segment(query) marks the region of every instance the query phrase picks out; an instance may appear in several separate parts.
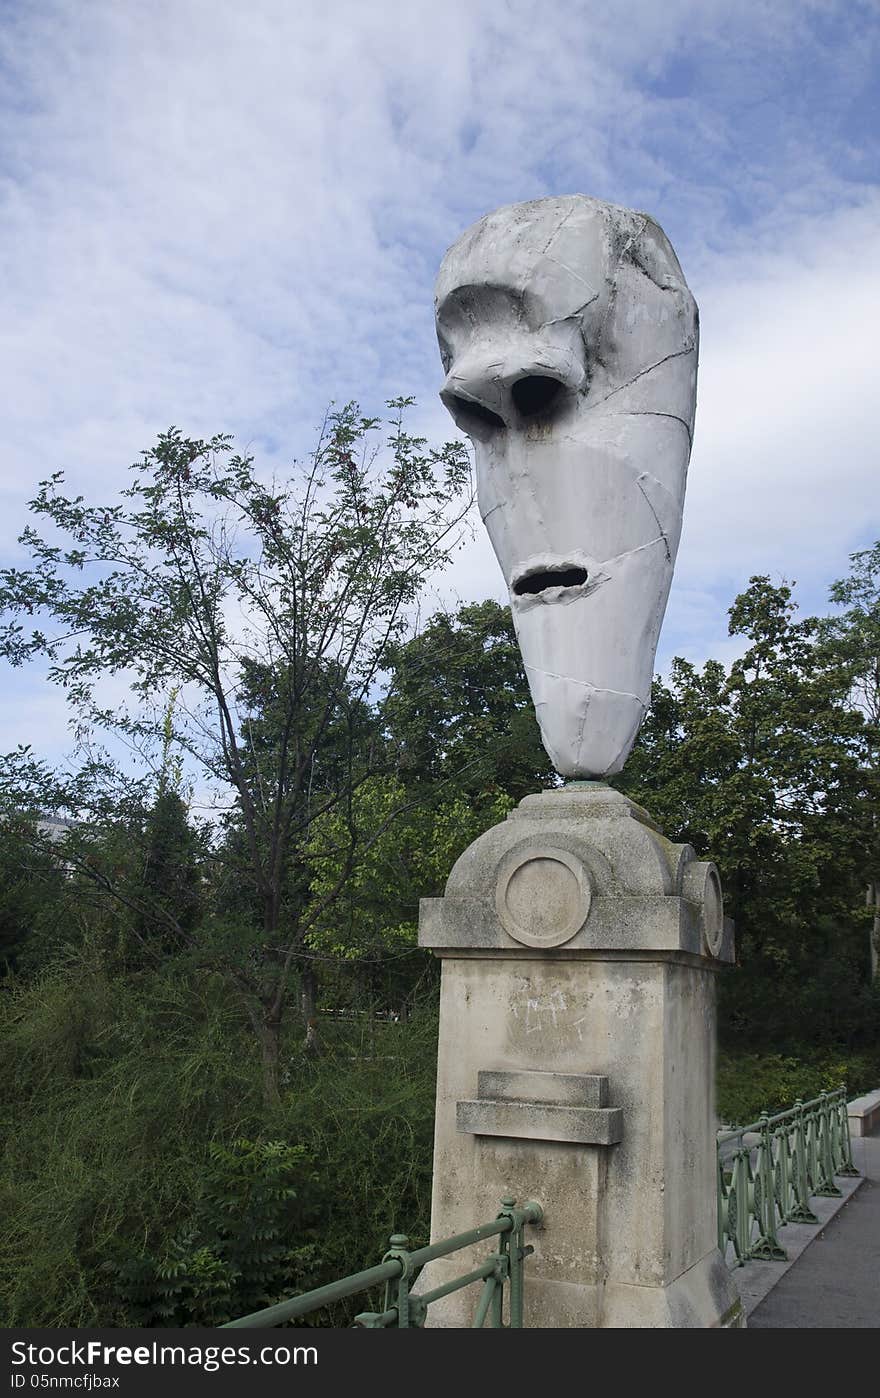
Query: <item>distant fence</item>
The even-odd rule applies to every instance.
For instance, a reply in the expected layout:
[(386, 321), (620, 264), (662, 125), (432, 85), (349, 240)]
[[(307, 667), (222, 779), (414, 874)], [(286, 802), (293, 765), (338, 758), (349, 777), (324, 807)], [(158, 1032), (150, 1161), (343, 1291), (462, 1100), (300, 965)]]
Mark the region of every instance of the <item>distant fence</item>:
[(786, 1223), (819, 1223), (810, 1205), (812, 1197), (838, 1197), (842, 1194), (833, 1177), (857, 1176), (851, 1153), (845, 1088), (841, 1088), (771, 1116), (764, 1112), (755, 1123), (719, 1133), (717, 1142), (718, 1246), (724, 1257), (732, 1247), (736, 1266), (751, 1260), (787, 1260), (787, 1255), (778, 1238), (777, 1230)]

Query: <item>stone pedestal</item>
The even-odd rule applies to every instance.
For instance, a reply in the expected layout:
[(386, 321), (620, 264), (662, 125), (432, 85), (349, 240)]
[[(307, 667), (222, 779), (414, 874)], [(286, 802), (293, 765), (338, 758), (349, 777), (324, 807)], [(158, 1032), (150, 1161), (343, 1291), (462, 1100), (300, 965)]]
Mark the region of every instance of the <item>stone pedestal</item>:
[[(742, 1312), (734, 1283), (717, 1249), (714, 1101), (714, 973), (732, 957), (732, 925), (725, 921), (717, 870), (659, 834), (646, 812), (603, 784), (578, 783), (526, 798), (504, 823), (483, 834), (459, 859), (448, 880), (445, 898), (422, 900), (419, 941), (443, 959), (432, 1216), (432, 1242), (493, 1219), (502, 1194), (540, 1202), (545, 1223), (529, 1233), (536, 1252), (526, 1263), (526, 1325), (532, 1327), (705, 1327), (740, 1325)], [(475, 1304), (469, 1289), (432, 1304), (428, 1324), (468, 1327)], [(485, 1259), (480, 1250), (433, 1264), (421, 1287), (436, 1286)]]

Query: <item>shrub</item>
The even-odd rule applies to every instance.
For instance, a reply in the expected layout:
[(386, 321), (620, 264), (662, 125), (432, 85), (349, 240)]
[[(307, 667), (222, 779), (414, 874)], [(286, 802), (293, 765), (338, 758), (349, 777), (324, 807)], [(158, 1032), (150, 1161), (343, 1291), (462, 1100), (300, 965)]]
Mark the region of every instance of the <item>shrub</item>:
[(821, 1093), (845, 1086), (850, 1097), (863, 1093), (880, 1083), (880, 1054), (855, 1054), (840, 1050), (820, 1050), (804, 1048), (799, 1055), (784, 1056), (780, 1054), (753, 1052), (726, 1052), (719, 1055), (717, 1082), (717, 1114), (720, 1121), (733, 1125), (742, 1125), (755, 1121), (763, 1110), (771, 1114), (792, 1107), (798, 1098), (807, 1101)]

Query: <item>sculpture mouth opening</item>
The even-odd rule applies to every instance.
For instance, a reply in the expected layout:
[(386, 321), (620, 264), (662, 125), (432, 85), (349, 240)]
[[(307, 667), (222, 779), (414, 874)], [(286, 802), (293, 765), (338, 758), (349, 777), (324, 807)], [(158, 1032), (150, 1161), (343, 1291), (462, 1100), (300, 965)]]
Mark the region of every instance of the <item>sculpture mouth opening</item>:
[(574, 588), (587, 583), (588, 575), (587, 570), (577, 565), (566, 568), (533, 572), (519, 579), (514, 585), (513, 592), (518, 596), (536, 595), (550, 588)]
[(563, 389), (563, 384), (556, 378), (545, 375), (530, 375), (519, 380), (513, 384), (511, 391), (515, 407), (522, 417), (532, 417), (546, 414), (554, 407)]

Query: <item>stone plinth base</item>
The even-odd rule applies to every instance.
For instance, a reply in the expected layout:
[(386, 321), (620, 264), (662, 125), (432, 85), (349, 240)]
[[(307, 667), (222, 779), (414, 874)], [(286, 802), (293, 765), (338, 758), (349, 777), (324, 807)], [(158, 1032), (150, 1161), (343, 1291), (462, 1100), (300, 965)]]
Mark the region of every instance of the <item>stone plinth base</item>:
[[(608, 788), (588, 785), (526, 798), (506, 822), (483, 835), (456, 863), (443, 899), (423, 900), (419, 940), (443, 958), (431, 1240), (474, 1228), (494, 1217), (503, 1194), (537, 1200), (544, 1207), (544, 1225), (528, 1233), (536, 1252), (526, 1263), (526, 1325), (538, 1327), (721, 1326), (739, 1322), (738, 1294), (716, 1247), (714, 1076), (714, 973), (731, 955), (731, 927), (724, 922), (717, 874), (687, 847), (673, 846), (656, 831), (645, 813)], [(428, 1324), (467, 1326), (476, 1303), (472, 1292), (460, 1292), (431, 1305)], [(440, 1285), (485, 1259), (486, 1247), (433, 1264), (419, 1289)]]
[[(589, 1284), (550, 1279), (539, 1273), (539, 1264), (533, 1256), (526, 1261), (525, 1328), (746, 1328), (744, 1306), (731, 1275), (716, 1247), (708, 1255), (667, 1285), (641, 1286), (611, 1282)], [(458, 1292), (431, 1305), (426, 1324), (433, 1328), (470, 1328), (478, 1293), (473, 1289)], [(440, 1286), (463, 1274), (466, 1268), (462, 1260), (444, 1259), (429, 1264), (421, 1274), (414, 1291), (425, 1291)], [(539, 1235), (528, 1233), (540, 1256), (546, 1257), (544, 1242)], [(482, 1261), (490, 1249), (486, 1246), (481, 1257), (476, 1249), (472, 1258)]]

